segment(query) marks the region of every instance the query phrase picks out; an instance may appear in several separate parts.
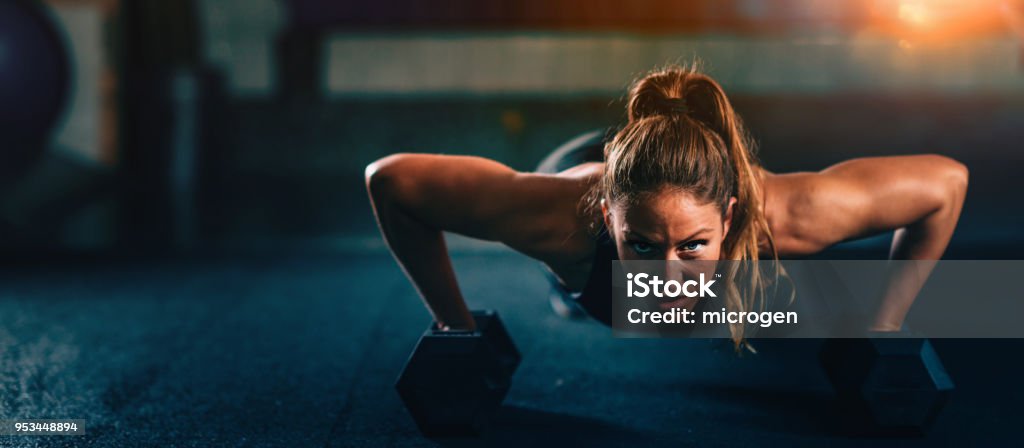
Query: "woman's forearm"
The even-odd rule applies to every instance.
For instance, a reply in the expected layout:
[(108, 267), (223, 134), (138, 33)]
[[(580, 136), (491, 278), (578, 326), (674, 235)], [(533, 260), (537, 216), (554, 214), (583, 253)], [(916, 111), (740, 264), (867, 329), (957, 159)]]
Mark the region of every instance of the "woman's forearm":
[(898, 331), (902, 326), (905, 317), (936, 263), (943, 255), (953, 234), (962, 208), (966, 190), (966, 177), (962, 183), (958, 181), (942, 185), (948, 191), (939, 208), (916, 222), (895, 232), (890, 256), (890, 260), (908, 260), (895, 263), (889, 274), (888, 281), (872, 325), (872, 330), (883, 331)]
[(581, 235), (582, 222), (577, 213), (578, 200), (590, 189), (589, 177), (580, 176), (550, 176), (519, 173), (496, 161), (477, 157), (416, 154), (389, 155), (369, 165), (366, 172), (367, 187), (377, 220), (385, 240), (400, 265), (414, 285), (439, 324), (454, 329), (475, 330), (475, 324), (459, 290), (442, 232), (450, 232), (477, 239), (500, 242), (511, 248), (544, 262), (549, 260), (578, 259), (577, 251), (588, 251), (593, 248), (588, 236), (582, 244), (568, 244), (573, 235)]
[[(870, 329), (874, 331), (898, 331), (902, 328), (903, 322), (918, 294), (927, 280), (936, 262), (934, 259), (898, 257), (892, 256), (891, 260), (908, 260), (894, 262), (889, 269), (886, 284)], [(905, 229), (899, 229), (894, 236), (893, 253), (905, 251), (906, 244), (903, 240), (914, 237), (913, 231)]]
[(440, 328), (467, 330), (475, 330), (475, 324), (458, 287), (442, 231), (418, 220), (403, 207), (399, 198), (387, 180), (380, 177), (368, 176), (368, 188), (375, 214), (383, 236), (395, 258), (422, 298)]

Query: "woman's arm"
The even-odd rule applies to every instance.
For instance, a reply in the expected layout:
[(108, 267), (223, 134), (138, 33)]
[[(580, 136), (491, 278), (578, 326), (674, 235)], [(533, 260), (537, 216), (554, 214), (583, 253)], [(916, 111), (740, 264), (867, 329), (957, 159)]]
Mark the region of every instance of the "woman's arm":
[(366, 168), (367, 189), (383, 236), (396, 259), (416, 288), (440, 326), (455, 329), (475, 329), (475, 325), (458, 287), (444, 241), (443, 230), (481, 239), (499, 241), (532, 257), (548, 261), (570, 256), (572, 235), (580, 228), (580, 218), (576, 212), (578, 201), (589, 185), (586, 178), (519, 173), (499, 163), (484, 158), (417, 154), (396, 154), (377, 161)]
[[(776, 238), (782, 252), (805, 254), (817, 252), (842, 241), (864, 237), (888, 231), (895, 231), (890, 258), (898, 260), (940, 260), (951, 238), (961, 211), (968, 185), (968, 169), (951, 158), (934, 155), (922, 155), (855, 159), (835, 165), (821, 172), (776, 176), (777, 185), (786, 199), (780, 202), (785, 209), (774, 218), (780, 228)], [(873, 330), (894, 331), (899, 329), (908, 310), (931, 270), (931, 264), (908, 263), (902, 265), (892, 276), (872, 325)]]

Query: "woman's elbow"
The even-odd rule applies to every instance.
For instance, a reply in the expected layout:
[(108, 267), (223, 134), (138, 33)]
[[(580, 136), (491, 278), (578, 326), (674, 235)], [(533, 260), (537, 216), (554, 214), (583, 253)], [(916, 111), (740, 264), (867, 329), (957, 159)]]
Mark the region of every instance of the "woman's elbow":
[(931, 177), (935, 180), (936, 192), (942, 192), (942, 206), (945, 208), (951, 208), (959, 210), (965, 199), (969, 181), (969, 170), (966, 165), (950, 157), (938, 155), (934, 155), (934, 171)]
[(941, 156), (944, 162), (943, 178), (946, 180), (946, 184), (951, 191), (954, 198), (957, 202), (963, 202), (965, 196), (967, 191), (969, 180), (969, 170), (966, 165), (950, 157)]
[(960, 162), (953, 160), (954, 165), (953, 172), (954, 183), (957, 187), (961, 197), (965, 197), (969, 182), (969, 170), (967, 166)]
[(407, 173), (410, 160), (415, 156), (411, 154), (400, 153), (387, 156), (377, 160), (367, 165), (364, 176), (366, 187), (372, 201), (377, 202), (386, 198), (394, 198), (402, 189), (403, 180), (408, 178)]

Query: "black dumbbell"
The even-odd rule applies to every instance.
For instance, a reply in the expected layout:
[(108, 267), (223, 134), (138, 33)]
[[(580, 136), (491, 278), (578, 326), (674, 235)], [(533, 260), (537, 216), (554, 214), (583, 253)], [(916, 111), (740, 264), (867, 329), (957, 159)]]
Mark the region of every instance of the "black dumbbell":
[(429, 436), (467, 436), (478, 435), (485, 429), (509, 390), (511, 378), (521, 359), (519, 353), (495, 311), (473, 311), (477, 331), (438, 331), (436, 323), (431, 325), (419, 341), (397, 381), (396, 388), (402, 400), (422, 433)]
[(864, 339), (833, 339), (826, 341), (820, 353), (820, 359), (825, 372), (836, 391), (843, 410), (856, 417), (866, 417), (864, 432), (923, 434), (930, 427), (945, 405), (954, 385), (928, 339), (907, 337), (904, 333), (872, 332)]

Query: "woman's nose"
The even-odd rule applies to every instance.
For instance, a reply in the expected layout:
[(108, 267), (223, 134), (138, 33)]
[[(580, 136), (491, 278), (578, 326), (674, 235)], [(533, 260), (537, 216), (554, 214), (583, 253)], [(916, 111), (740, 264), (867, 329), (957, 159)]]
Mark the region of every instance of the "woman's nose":
[(664, 261), (664, 275), (665, 281), (675, 280), (679, 282), (683, 281), (683, 277), (684, 275), (681, 268), (681, 259), (675, 251), (668, 251), (665, 256)]

